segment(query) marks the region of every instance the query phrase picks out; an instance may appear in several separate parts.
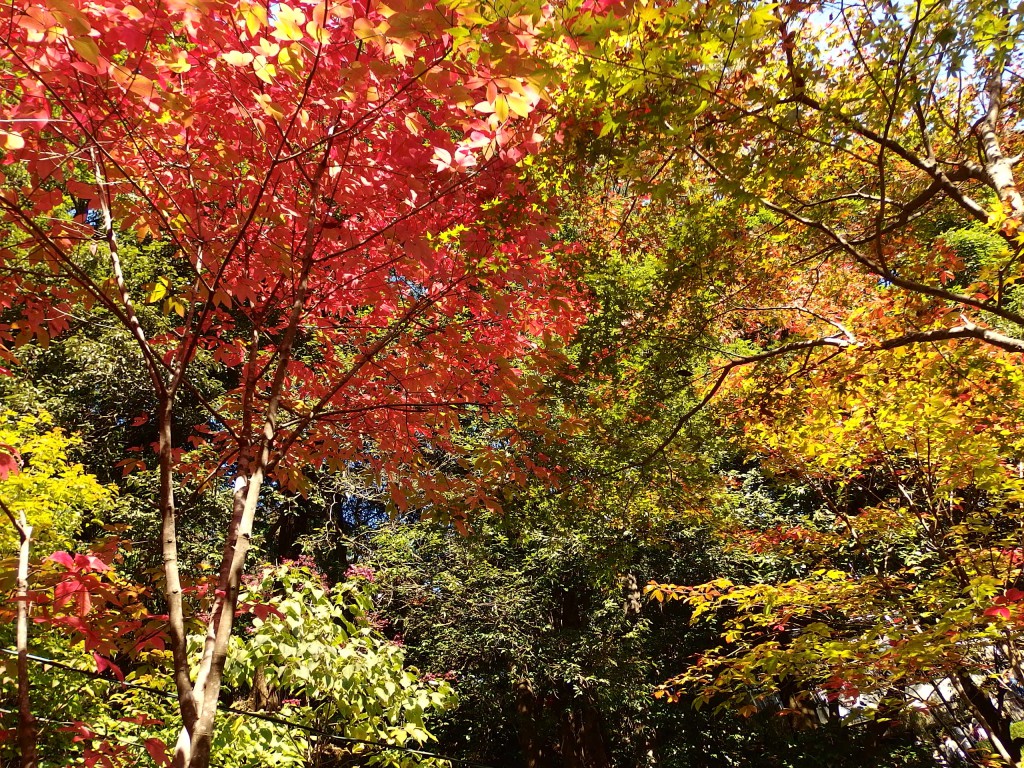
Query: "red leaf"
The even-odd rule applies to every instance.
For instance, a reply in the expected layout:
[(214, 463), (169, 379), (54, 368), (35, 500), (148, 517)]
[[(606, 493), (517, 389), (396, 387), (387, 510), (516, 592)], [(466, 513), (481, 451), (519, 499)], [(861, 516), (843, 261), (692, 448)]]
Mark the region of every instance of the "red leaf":
[(55, 604), (60, 605), (65, 603), (77, 592), (81, 589), (81, 583), (77, 581), (63, 581), (55, 586), (54, 592)]
[(162, 768), (169, 767), (171, 763), (165, 744), (158, 738), (152, 737), (145, 740), (144, 744), (147, 752), (156, 764)]
[(20, 454), (12, 446), (5, 444), (0, 444), (0, 480), (4, 480), (12, 474), (19, 474), (21, 467), (21, 461)]
[(102, 673), (107, 669), (111, 670), (116, 677), (122, 682), (124, 682), (124, 675), (120, 667), (94, 651), (92, 654), (97, 666), (97, 673)]
[(78, 594), (78, 612), (80, 617), (86, 616), (91, 610), (92, 602), (90, 593), (83, 587)]
[(1010, 619), (1010, 612), (1008, 608), (1004, 607), (991, 607), (984, 611), (984, 616), (997, 617), (1001, 617), (1005, 619)]
[(131, 426), (138, 427), (148, 423), (149, 419), (149, 414), (143, 414), (136, 417), (131, 421)]
[(274, 606), (267, 604), (254, 604), (252, 607), (253, 614), (262, 621), (266, 620), (267, 616), (272, 615), (282, 619), (285, 618), (284, 614)]
[(59, 730), (76, 734), (73, 738), (74, 743), (94, 738), (95, 734), (84, 722), (78, 721)]
[(50, 555), (48, 559), (64, 566), (67, 570), (72, 571), (77, 570), (75, 566), (75, 560), (70, 554), (65, 551), (57, 551)]
[(109, 566), (99, 558), (93, 555), (80, 555), (75, 556), (75, 561), (80, 569), (91, 569), (101, 573), (110, 570)]

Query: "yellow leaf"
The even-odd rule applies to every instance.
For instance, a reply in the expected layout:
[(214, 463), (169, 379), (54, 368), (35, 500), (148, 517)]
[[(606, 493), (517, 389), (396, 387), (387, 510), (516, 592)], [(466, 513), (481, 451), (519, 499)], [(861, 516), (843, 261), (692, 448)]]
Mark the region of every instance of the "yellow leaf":
[(0, 148), (8, 151), (20, 149), (25, 146), (25, 141), (19, 134), (0, 131)]
[(419, 135), (425, 123), (423, 117), (417, 113), (409, 113), (405, 118), (405, 124), (408, 130), (415, 135)]
[(282, 48), (278, 56), (278, 63), (284, 69), (290, 72), (297, 77), (301, 75), (303, 67), (303, 63), (301, 55), (301, 48), (295, 44)]
[(285, 117), (284, 109), (278, 104), (274, 103), (269, 95), (264, 94), (256, 95), (256, 100), (266, 114), (276, 119), (280, 120)]
[(522, 117), (527, 117), (531, 111), (531, 107), (529, 101), (519, 94), (512, 93), (505, 96), (509, 108), (513, 113)]
[(364, 41), (376, 37), (378, 33), (373, 24), (367, 18), (358, 18), (353, 25), (353, 30), (357, 38)]
[(167, 296), (170, 290), (171, 285), (169, 280), (167, 277), (161, 276), (157, 280), (147, 298), (147, 303), (154, 303), (159, 301)]
[(298, 41), (303, 39), (303, 33), (301, 27), (306, 21), (305, 15), (300, 9), (281, 4), (278, 8), (273, 20), (275, 28), (273, 35), (279, 40)]
[(246, 66), (253, 62), (254, 57), (250, 52), (236, 51), (229, 51), (221, 55), (221, 58), (228, 64), (232, 66)]
[(239, 7), (240, 14), (246, 25), (247, 30), (251, 36), (255, 36), (261, 27), (266, 26), (268, 21), (266, 9), (261, 5), (249, 3), (241, 3)]
[(330, 32), (315, 21), (311, 21), (307, 23), (305, 28), (308, 35), (318, 43), (325, 44), (330, 41)]
[(137, 94), (148, 100), (152, 98), (155, 94), (155, 89), (154, 82), (150, 79), (142, 75), (129, 71), (124, 67), (113, 63), (109, 68), (109, 73), (116, 82), (127, 90)]
[(128, 87), (130, 91), (146, 99), (152, 99), (155, 94), (155, 89), (154, 82), (150, 79), (142, 75), (134, 74)]
[(404, 65), (413, 55), (415, 51), (413, 47), (404, 41), (393, 41), (391, 44), (391, 52), (400, 65)]
[(175, 60), (168, 63), (168, 68), (173, 72), (179, 74), (187, 72), (191, 69), (191, 65), (188, 61), (184, 51), (178, 51)]
[(354, 11), (350, 2), (342, 2), (331, 5), (329, 10), (330, 14), (340, 19), (350, 18), (353, 15)]
[(90, 37), (75, 37), (71, 41), (72, 46), (81, 58), (94, 65), (98, 63), (100, 52), (98, 46)]
[(268, 62), (266, 56), (262, 55), (258, 55), (255, 59), (254, 64), (254, 70), (257, 77), (268, 84), (272, 84), (276, 75), (276, 68), (274, 64)]
[(280, 45), (272, 42), (264, 38), (261, 38), (258, 43), (258, 47), (261, 54), (266, 57), (276, 57), (280, 50)]
[(127, 5), (121, 11), (129, 20), (136, 21), (142, 18), (144, 14), (136, 7), (132, 5)]
[(172, 310), (181, 317), (184, 318), (186, 311), (186, 307), (184, 303), (174, 298), (169, 298), (166, 303), (165, 311)]
[(83, 15), (79, 9), (66, 0), (48, 0), (46, 4), (71, 35), (85, 35), (91, 30), (91, 26), (87, 18)]
[(494, 102), (494, 110), (499, 120), (503, 122), (507, 120), (509, 115), (509, 105), (505, 95), (499, 95)]

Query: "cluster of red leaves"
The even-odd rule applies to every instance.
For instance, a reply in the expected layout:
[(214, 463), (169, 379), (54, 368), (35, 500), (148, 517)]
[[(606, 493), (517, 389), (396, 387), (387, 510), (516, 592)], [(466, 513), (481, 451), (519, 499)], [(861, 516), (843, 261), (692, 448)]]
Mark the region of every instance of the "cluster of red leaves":
[(993, 606), (988, 608), (984, 612), (984, 616), (997, 617), (1009, 620), (1015, 614), (1018, 620), (1024, 619), (1024, 615), (1021, 611), (1021, 606), (1017, 605), (1024, 599), (1024, 592), (1016, 588), (1010, 588), (1003, 594), (997, 597), (993, 601)]
[(238, 372), (238, 385), (218, 403), (219, 418), (192, 437), (216, 449), (181, 471), (201, 478), (261, 430), (259, 411), (272, 396), (275, 360), (295, 309), (301, 327), (285, 375), (277, 480), (301, 488), (303, 468), (367, 462), (392, 479), (394, 496), (439, 501), (449, 481), (429, 471), (416, 478), (424, 441), (457, 452), (451, 437), (467, 407), (489, 412), (533, 389), (514, 360), (544, 352), (541, 338), (570, 332), (578, 317), (574, 291), (548, 257), (549, 213), (521, 178), (515, 164), (537, 146), (544, 111), (541, 93), (528, 80), (534, 69), (530, 19), (499, 19), (468, 40), (463, 12), (437, 3), (321, 2), (263, 5), (238, 0), (141, 4), (19, 0), (1, 23), (5, 46), (0, 82), (18, 129), (0, 136), (8, 151), (3, 161), (27, 168), (29, 182), (6, 190), (0, 214), (25, 235), (17, 250), (0, 253), (0, 266), (13, 265), (22, 256), (68, 279), (29, 283), (24, 270), (0, 270), (7, 306), (17, 306), (29, 292), (44, 303), (0, 330), (9, 352), (20, 339), (56, 335), (67, 325), (54, 292), (103, 304), (123, 316), (116, 293), (88, 274), (82, 263), (97, 255), (96, 228), (83, 216), (68, 217), (69, 199), (111, 214), (117, 228), (166, 240), (191, 278), (178, 285), (171, 277), (153, 289), (179, 327), (149, 339), (155, 371), (188, 364), (200, 352)]
[[(33, 620), (37, 626), (54, 628), (69, 638), (71, 645), (81, 641), (85, 650), (93, 655), (98, 673), (108, 670), (123, 680), (121, 669), (113, 661), (114, 657), (136, 658), (142, 651), (163, 649), (167, 617), (151, 613), (145, 602), (147, 590), (127, 582), (114, 571), (110, 564), (117, 543), (110, 542), (102, 552), (72, 554), (62, 551), (55, 552), (33, 569), (33, 582), (27, 598), (33, 603)], [(4, 584), (4, 590), (11, 596), (0, 609), (0, 620), (13, 622), (16, 606), (12, 585)]]

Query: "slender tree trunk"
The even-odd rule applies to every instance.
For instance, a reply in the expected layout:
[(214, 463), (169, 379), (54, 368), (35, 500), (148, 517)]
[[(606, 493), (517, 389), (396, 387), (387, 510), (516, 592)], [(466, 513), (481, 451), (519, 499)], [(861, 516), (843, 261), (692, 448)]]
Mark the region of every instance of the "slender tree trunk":
[[(212, 667), (217, 635), (221, 621), (223, 605), (228, 593), (230, 578), (230, 570), (236, 548), (243, 519), (248, 486), (243, 474), (238, 478), (233, 494), (232, 518), (228, 531), (222, 556), (222, 561), (216, 590), (202, 656), (194, 687), (197, 707), (201, 707), (206, 686)], [(245, 463), (242, 459), (239, 463), (244, 467)]]
[(37, 748), (37, 727), (31, 708), (29, 675), (28, 642), (29, 614), (28, 573), (31, 537), (33, 529), (22, 511), (17, 519), (5, 502), (0, 501), (4, 512), (17, 530), (20, 542), (16, 584), (17, 616), (16, 633), (18, 704), (18, 721), (17, 736), (19, 748), (21, 768), (34, 768), (38, 765)]
[(17, 595), (18, 601), (16, 638), (19, 714), (18, 737), (22, 768), (34, 768), (38, 765), (37, 750), (37, 733), (36, 722), (31, 710), (28, 663), (28, 626), (29, 614), (28, 591), (28, 566), (32, 528), (22, 512), (19, 530), (20, 541), (17, 580)]
[(159, 507), (161, 519), (161, 541), (165, 595), (168, 607), (168, 623), (176, 689), (183, 725), (174, 748), (172, 768), (186, 768), (190, 764), (192, 735), (198, 715), (198, 708), (191, 683), (184, 615), (183, 597), (178, 560), (176, 518), (173, 484), (172, 424), (173, 410), (173, 396), (166, 394), (161, 399), (159, 418), (159, 460), (160, 474)]
[(227, 579), (217, 614), (211, 617), (213, 639), (209, 663), (202, 665), (208, 670), (201, 693), (197, 687), (197, 697), (202, 703), (195, 729), (192, 734), (192, 752), (188, 768), (205, 768), (209, 766), (213, 732), (216, 717), (223, 671), (240, 591), (241, 579), (247, 554), (250, 547), (254, 519), (263, 478), (262, 465), (267, 461), (268, 446), (264, 451), (264, 456), (245, 489), (245, 506), (236, 533), (236, 542), (232, 549), (232, 556), (226, 571)]
[[(187, 764), (188, 768), (209, 768), (212, 742), (223, 672), (237, 607), (245, 561), (250, 548), (254, 522), (262, 486), (271, 463), (271, 452), (277, 432), (277, 414), (280, 406), (293, 346), (299, 329), (308, 291), (310, 273), (314, 263), (316, 206), (312, 205), (309, 213), (300, 271), (286, 326), (278, 350), (278, 361), (270, 388), (258, 453), (254, 458), (242, 456), (239, 463), (240, 474), (235, 483), (231, 524), (222, 560), (214, 609), (211, 616), (193, 697), (198, 709), (198, 718), (190, 735), (191, 752)], [(332, 130), (320, 163), (311, 182), (311, 199), (315, 199), (330, 158), (334, 139)]]
[(952, 678), (987, 734), (995, 749), (1006, 763), (1013, 768), (1018, 768), (1021, 764), (1021, 752), (1019, 740), (1015, 740), (1011, 734), (1011, 720), (996, 708), (987, 694), (973, 680), (967, 673), (961, 673)]
[(996, 69), (989, 77), (986, 90), (989, 98), (989, 104), (985, 116), (977, 125), (978, 135), (985, 161), (984, 165), (986, 173), (992, 186), (998, 194), (1007, 215), (1012, 218), (1019, 219), (1024, 216), (1024, 201), (1016, 183), (1013, 168), (1014, 159), (1005, 156), (999, 141), (998, 134), (1002, 103), (1001, 67)]

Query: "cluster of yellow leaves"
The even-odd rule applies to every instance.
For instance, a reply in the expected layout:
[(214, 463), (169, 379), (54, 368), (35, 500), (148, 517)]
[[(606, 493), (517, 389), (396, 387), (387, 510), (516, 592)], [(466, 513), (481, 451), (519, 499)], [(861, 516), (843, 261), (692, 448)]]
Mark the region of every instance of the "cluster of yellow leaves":
[(863, 470), (881, 465), (898, 476), (920, 471), (933, 483), (932, 495), (950, 494), (968, 486), (996, 492), (1019, 492), (1016, 463), (1024, 454), (1024, 438), (1015, 427), (1016, 415), (1024, 402), (1024, 379), (1017, 364), (1001, 355), (976, 355), (970, 345), (949, 351), (915, 346), (874, 354), (864, 360), (855, 360), (845, 373), (777, 393), (777, 417), (749, 425), (746, 446), (767, 455), (770, 466), (780, 472), (851, 481)]
[[(70, 452), (80, 445), (80, 440), (53, 426), (51, 417), (44, 412), (37, 415), (21, 415), (8, 410), (0, 412), (0, 443), (20, 456), (23, 465), (20, 472), (12, 474), (0, 483), (0, 496), (16, 516), (23, 511), (33, 529), (33, 536), (38, 551), (67, 548), (84, 520), (99, 518), (115, 503), (116, 490), (113, 486), (103, 485), (93, 475), (86, 473), (82, 465), (71, 460)], [(8, 522), (0, 523), (0, 554), (11, 554), (17, 550), (18, 534)]]

